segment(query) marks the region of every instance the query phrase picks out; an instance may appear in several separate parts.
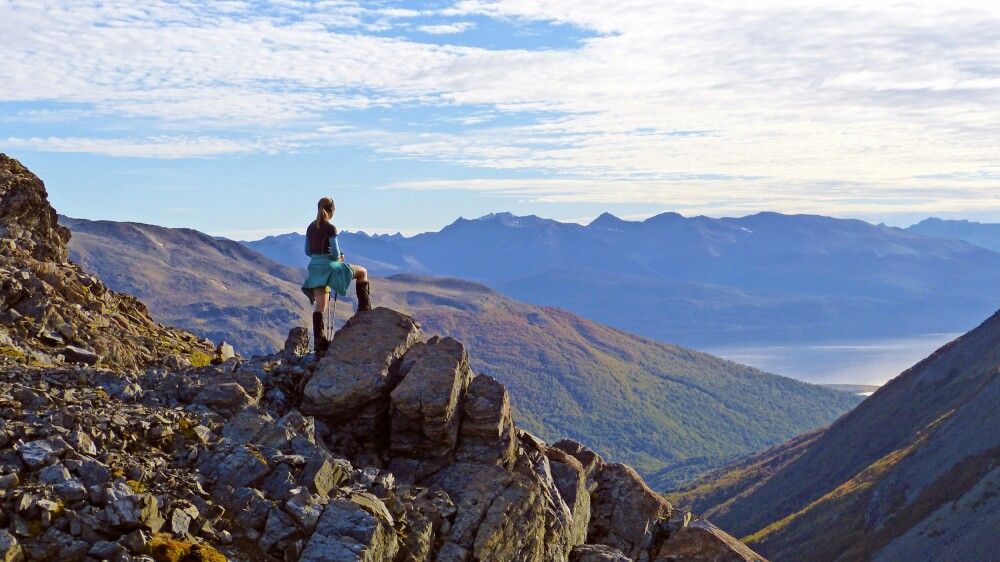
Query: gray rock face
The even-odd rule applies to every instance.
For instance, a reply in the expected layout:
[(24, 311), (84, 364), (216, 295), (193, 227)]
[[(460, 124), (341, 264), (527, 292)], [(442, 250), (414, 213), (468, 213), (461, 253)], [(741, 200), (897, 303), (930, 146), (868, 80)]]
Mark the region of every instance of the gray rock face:
[(467, 388), (472, 379), (468, 356), (462, 344), (451, 338), (442, 339), (435, 337), (425, 343), (415, 344), (404, 356), (400, 369), (403, 379), (391, 394), (391, 451), (394, 456), (429, 458), (442, 457), (452, 452), (457, 442), (462, 403)]

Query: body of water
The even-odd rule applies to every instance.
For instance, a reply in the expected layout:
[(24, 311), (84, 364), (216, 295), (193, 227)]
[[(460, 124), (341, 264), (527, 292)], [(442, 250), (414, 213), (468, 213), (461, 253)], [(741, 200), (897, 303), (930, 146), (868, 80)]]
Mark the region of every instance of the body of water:
[(726, 346), (704, 350), (709, 353), (770, 372), (817, 384), (867, 384), (880, 385), (885, 383), (961, 334), (931, 334), (899, 338), (887, 338), (848, 342), (832, 342), (763, 346)]

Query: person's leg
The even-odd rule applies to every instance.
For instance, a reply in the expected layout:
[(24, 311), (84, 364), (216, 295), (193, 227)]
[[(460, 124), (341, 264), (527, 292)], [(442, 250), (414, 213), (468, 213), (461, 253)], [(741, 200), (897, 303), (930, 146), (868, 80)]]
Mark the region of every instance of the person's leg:
[(325, 286), (313, 289), (314, 293), (315, 306), (314, 311), (317, 312), (325, 312), (327, 306), (329, 301), (330, 294)]
[(370, 288), (368, 280), (368, 273), (365, 267), (358, 266), (352, 266), (354, 274), (356, 291), (358, 303), (358, 312), (368, 311), (372, 310), (370, 302)]
[(313, 314), (314, 348), (317, 355), (321, 355), (325, 352), (329, 345), (329, 341), (326, 337), (325, 330), (324, 315), (329, 299), (329, 293), (326, 287), (314, 288), (315, 306)]
[(368, 282), (368, 274), (367, 269), (361, 266), (351, 265), (354, 275), (355, 280), (362, 282)]

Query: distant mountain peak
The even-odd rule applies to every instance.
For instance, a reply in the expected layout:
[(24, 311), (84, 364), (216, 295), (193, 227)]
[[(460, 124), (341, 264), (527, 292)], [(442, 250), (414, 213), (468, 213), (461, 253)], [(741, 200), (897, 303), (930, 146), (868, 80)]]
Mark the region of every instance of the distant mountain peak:
[(588, 224), (587, 227), (606, 228), (617, 228), (629, 224), (629, 222), (614, 215), (609, 212), (604, 212)]

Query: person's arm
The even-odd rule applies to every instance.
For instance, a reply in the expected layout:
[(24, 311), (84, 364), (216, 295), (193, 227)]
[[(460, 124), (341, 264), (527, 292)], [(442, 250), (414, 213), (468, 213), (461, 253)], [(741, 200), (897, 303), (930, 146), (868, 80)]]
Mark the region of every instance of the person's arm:
[(307, 235), (304, 240), (304, 249), (305, 253), (307, 256), (311, 256), (309, 240), (308, 235)]
[(338, 236), (339, 235), (335, 234), (329, 238), (329, 249), (330, 255), (334, 257), (336, 261), (339, 260), (341, 256), (341, 253), (338, 240)]

